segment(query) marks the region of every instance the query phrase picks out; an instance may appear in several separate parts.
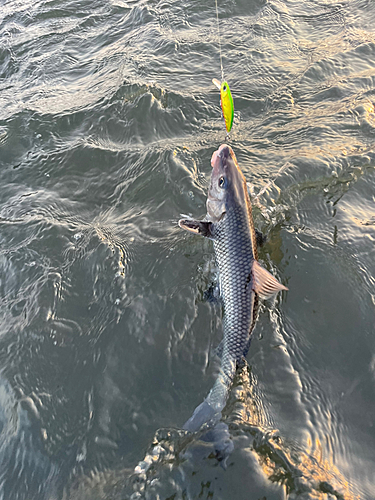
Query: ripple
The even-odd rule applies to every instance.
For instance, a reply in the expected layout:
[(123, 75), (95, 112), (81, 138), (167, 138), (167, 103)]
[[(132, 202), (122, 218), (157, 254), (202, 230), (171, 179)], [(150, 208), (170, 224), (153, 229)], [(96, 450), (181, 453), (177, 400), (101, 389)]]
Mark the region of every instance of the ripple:
[[(40, 426), (40, 422), (38, 410), (32, 398), (24, 395), (18, 398), (8, 382), (2, 376), (0, 393), (1, 405), (1, 414), (0, 418), (1, 426), (0, 442), (2, 471), (6, 470), (7, 474), (1, 473), (0, 478), (1, 489), (5, 496), (17, 499), (24, 498), (26, 494), (31, 498), (47, 498), (55, 493), (56, 479), (58, 472), (57, 466), (45, 456), (43, 448), (43, 430)], [(40, 488), (40, 480), (46, 481), (48, 487), (42, 492)], [(31, 466), (33, 470), (33, 475), (30, 479), (28, 471)]]
[[(249, 498), (294, 498), (335, 496), (373, 498), (374, 325), (374, 101), (375, 11), (370, 1), (239, 1), (219, 5), (220, 43), (214, 3), (162, 1), (53, 2), (5, 2), (0, 13), (0, 116), (1, 181), (0, 200), (0, 356), (0, 444), (1, 452), (0, 497), (19, 499), (70, 498)], [(213, 353), (221, 338), (221, 309), (204, 302), (205, 292), (217, 278), (211, 242), (181, 234), (176, 222), (181, 214), (204, 216), (212, 151), (229, 140), (256, 198), (255, 223), (268, 236), (259, 256), (288, 282), (289, 294), (263, 304), (248, 359), (251, 366), (239, 372), (224, 414), (235, 449), (225, 472), (208, 441), (178, 430), (210, 388), (218, 367)], [(218, 92), (210, 81), (220, 75), (220, 47), (225, 74), (235, 98), (235, 123), (229, 139), (224, 132)], [(143, 459), (145, 466), (135, 475), (134, 470)]]

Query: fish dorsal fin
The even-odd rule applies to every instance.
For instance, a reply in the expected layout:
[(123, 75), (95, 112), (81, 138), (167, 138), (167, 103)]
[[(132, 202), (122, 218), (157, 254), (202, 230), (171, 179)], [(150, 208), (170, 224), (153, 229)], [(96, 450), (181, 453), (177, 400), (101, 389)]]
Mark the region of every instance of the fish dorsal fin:
[(288, 290), (288, 288), (281, 284), (274, 276), (261, 266), (257, 260), (253, 260), (253, 288), (256, 293), (262, 298), (267, 299), (276, 293), (282, 290)]
[(194, 234), (198, 234), (212, 239), (212, 234), (211, 230), (212, 223), (207, 221), (199, 221), (191, 219), (181, 219), (178, 223), (181, 228), (190, 232)]

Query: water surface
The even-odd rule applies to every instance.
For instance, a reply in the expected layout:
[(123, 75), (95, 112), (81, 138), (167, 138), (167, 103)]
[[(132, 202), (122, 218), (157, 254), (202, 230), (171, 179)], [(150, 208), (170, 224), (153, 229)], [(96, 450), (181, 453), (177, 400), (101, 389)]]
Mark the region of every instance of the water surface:
[[(235, 121), (229, 140), (256, 197), (255, 224), (268, 238), (260, 253), (261, 262), (290, 289), (262, 305), (246, 367), (238, 373), (223, 419), (228, 423), (235, 448), (224, 471), (208, 443), (179, 429), (208, 392), (220, 367), (213, 351), (221, 338), (221, 309), (205, 300), (205, 292), (217, 278), (211, 242), (183, 233), (176, 224), (181, 215), (204, 216), (212, 152), (226, 139), (217, 92), (210, 79), (220, 77), (219, 41), (214, 2), (64, 0), (4, 1), (0, 11), (0, 498), (5, 500), (207, 498), (223, 499), (342, 498), (375, 499), (375, 339), (374, 335), (375, 149), (375, 4), (370, 0), (275, 1), (234, 0), (218, 3), (224, 71), (235, 98)], [(136, 466), (148, 472), (135, 474)]]

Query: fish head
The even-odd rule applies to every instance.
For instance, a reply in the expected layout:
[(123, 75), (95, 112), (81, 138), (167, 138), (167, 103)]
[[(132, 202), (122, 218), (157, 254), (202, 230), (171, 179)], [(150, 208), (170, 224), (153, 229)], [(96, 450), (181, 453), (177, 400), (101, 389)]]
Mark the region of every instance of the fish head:
[(211, 181), (206, 204), (208, 216), (211, 221), (216, 222), (220, 220), (229, 209), (239, 205), (246, 205), (247, 190), (246, 181), (238, 165), (236, 157), (233, 150), (229, 145), (223, 144), (213, 153), (211, 161), (212, 168)]

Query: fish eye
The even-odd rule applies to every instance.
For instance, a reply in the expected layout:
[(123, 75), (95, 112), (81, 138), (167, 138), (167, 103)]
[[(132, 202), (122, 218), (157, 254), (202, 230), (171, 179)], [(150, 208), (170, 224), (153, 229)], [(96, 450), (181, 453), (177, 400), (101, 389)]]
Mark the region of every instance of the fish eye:
[(223, 86), (223, 91), (226, 91), (227, 89), (226, 85)]
[(218, 183), (219, 187), (223, 189), (224, 188), (226, 187), (226, 181), (225, 177), (221, 176), (223, 177), (220, 177)]

